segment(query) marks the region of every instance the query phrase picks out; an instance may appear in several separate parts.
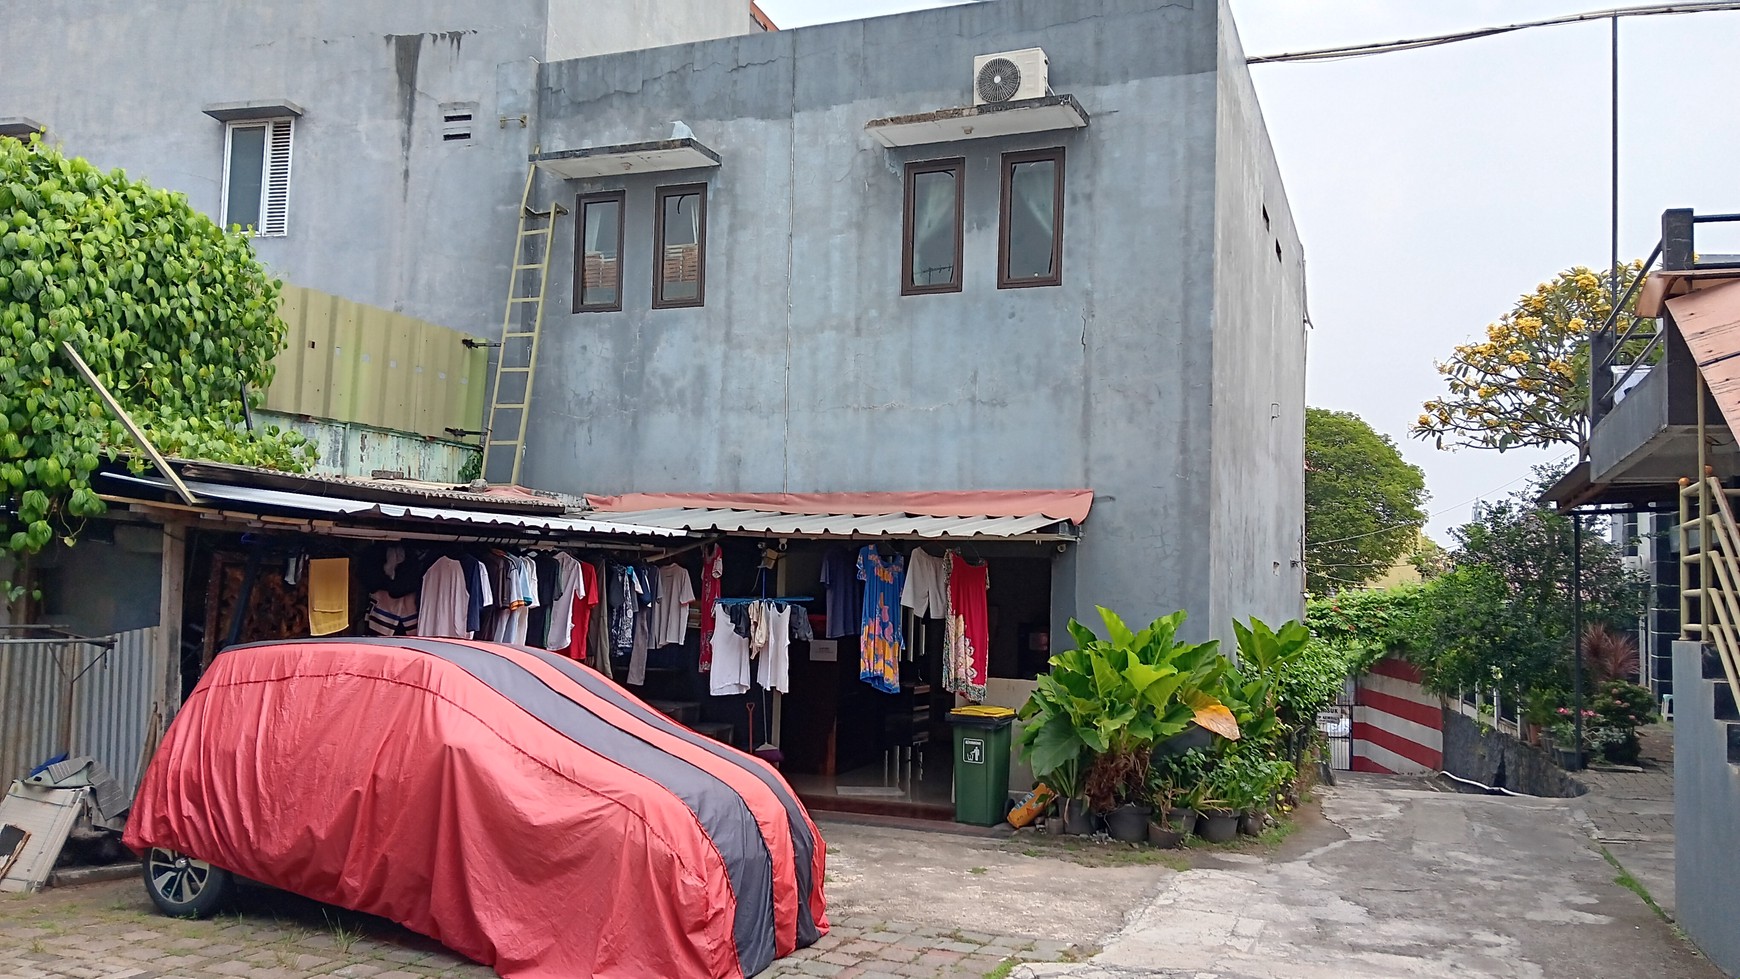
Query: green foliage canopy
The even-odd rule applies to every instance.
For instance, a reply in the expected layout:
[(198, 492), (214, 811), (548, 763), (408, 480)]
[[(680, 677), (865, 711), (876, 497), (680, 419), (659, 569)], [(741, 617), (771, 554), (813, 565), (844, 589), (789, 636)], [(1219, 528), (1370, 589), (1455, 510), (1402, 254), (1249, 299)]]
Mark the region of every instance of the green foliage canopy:
[(1305, 548), (1307, 588), (1312, 594), (1327, 594), (1364, 585), (1380, 577), (1414, 549), (1427, 516), (1422, 506), (1427, 498), (1423, 471), (1403, 459), (1394, 442), (1351, 413), (1308, 407), (1305, 428)]
[(313, 456), (313, 448), (295, 433), (244, 431), (244, 400), (262, 391), (273, 377), (273, 359), (282, 348), (284, 327), (276, 312), (280, 285), (262, 269), (245, 234), (225, 232), (178, 195), (130, 179), (119, 169), (108, 173), (41, 143), (0, 137), (0, 379), (0, 498), (11, 501), (5, 545), (11, 552), (35, 552), (54, 538), (56, 521), (70, 539), (79, 520), (105, 510), (89, 482), (100, 461), (130, 450), (128, 435), (59, 349), (68, 340), (164, 454), (300, 471)]

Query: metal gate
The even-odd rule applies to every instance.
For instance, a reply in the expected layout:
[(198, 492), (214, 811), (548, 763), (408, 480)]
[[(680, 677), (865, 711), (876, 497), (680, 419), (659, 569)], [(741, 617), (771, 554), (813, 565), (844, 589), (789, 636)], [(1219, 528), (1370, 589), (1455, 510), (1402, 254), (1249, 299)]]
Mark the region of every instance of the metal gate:
[(1317, 724), (1325, 739), (1327, 747), (1327, 760), (1334, 771), (1349, 771), (1352, 767), (1352, 731), (1353, 709), (1355, 705), (1355, 681), (1349, 677), (1333, 703), (1318, 713)]

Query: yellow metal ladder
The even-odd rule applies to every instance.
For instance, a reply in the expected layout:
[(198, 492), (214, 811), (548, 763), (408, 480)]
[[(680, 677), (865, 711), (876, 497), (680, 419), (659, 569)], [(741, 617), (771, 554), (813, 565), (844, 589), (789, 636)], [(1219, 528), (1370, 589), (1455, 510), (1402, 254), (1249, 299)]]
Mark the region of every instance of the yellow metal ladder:
[(531, 202), (536, 166), (529, 167), (522, 199), (489, 412), (484, 434), (482, 477), (490, 483), (518, 484), (521, 476), (528, 416), (534, 379), (555, 219), (568, 211), (554, 202), (547, 211), (534, 209)]

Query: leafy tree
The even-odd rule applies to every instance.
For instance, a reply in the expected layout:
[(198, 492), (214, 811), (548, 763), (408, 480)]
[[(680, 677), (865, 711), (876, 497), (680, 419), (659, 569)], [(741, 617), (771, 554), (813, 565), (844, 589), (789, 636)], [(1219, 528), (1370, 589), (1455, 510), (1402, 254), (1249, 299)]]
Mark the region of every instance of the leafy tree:
[[(1439, 448), (1472, 447), (1502, 450), (1520, 447), (1580, 446), (1585, 442), (1589, 394), (1588, 337), (1599, 330), (1611, 312), (1608, 275), (1577, 265), (1522, 296), (1497, 322), (1487, 326), (1485, 341), (1458, 345), (1449, 359), (1436, 365), (1448, 384), (1447, 395), (1427, 401), (1412, 431), (1415, 437), (1433, 440)], [(1633, 261), (1620, 267), (1619, 286), (1622, 295), (1641, 271), (1642, 263)]]
[(1308, 590), (1317, 595), (1364, 585), (1381, 577), (1416, 546), (1426, 515), (1422, 506), (1427, 496), (1422, 470), (1404, 461), (1393, 441), (1377, 432), (1355, 414), (1308, 407), (1305, 430), (1305, 553)]
[(243, 429), (244, 399), (258, 396), (273, 376), (273, 359), (283, 346), (284, 326), (276, 314), (280, 284), (267, 275), (242, 232), (226, 233), (177, 195), (95, 167), (39, 142), (0, 138), (0, 379), (0, 500), (9, 501), (1, 538), (10, 553), (35, 553), (59, 533), (71, 542), (81, 520), (105, 510), (89, 481), (101, 462), (132, 451), (128, 435), (60, 350), (68, 340), (165, 455), (301, 470), (314, 452), (301, 436), (272, 429), (254, 434)]
[[(1471, 687), (1533, 690), (1567, 686), (1573, 628), (1573, 530), (1570, 519), (1535, 502), (1542, 488), (1559, 475), (1549, 467), (1538, 467), (1536, 485), (1496, 503), (1476, 505), (1473, 520), (1454, 531), (1453, 569), (1425, 586), (1424, 628), (1415, 653), (1430, 686), (1445, 692)], [(1582, 598), (1585, 623), (1601, 622), (1624, 629), (1642, 610), (1645, 585), (1640, 575), (1625, 569), (1617, 547), (1587, 527), (1582, 537)]]

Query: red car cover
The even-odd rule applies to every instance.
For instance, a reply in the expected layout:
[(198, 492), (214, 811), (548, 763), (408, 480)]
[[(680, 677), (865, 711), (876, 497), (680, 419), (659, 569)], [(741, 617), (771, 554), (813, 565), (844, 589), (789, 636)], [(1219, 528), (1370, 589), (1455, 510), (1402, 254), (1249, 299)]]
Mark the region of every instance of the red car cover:
[(286, 891), (397, 921), (511, 977), (730, 979), (753, 976), (779, 956), (813, 943), (828, 930), (823, 891), (825, 844), (792, 790), (767, 763), (680, 727), (587, 667), (541, 650), (451, 639), (293, 640), (237, 647), (218, 656), (172, 724), (147, 773), (128, 821), (125, 842), (136, 851), (165, 846)]

